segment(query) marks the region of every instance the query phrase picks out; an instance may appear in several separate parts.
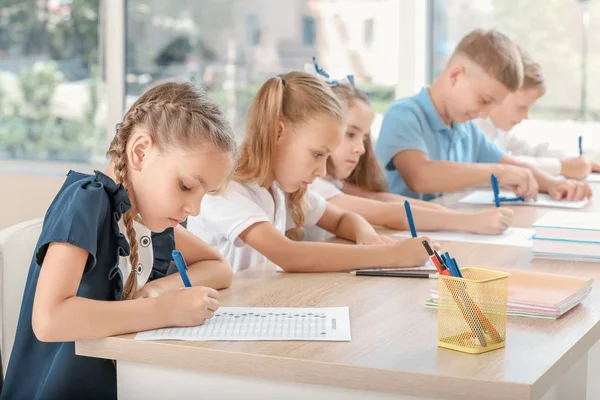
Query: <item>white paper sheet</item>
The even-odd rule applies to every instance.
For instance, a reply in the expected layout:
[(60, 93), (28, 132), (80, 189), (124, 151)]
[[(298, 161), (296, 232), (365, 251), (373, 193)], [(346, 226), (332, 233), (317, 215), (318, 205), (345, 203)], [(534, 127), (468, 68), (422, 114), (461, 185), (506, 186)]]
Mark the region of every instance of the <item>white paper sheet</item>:
[(591, 173), (586, 179), (587, 182), (596, 183), (600, 183), (600, 173)]
[(172, 340), (195, 341), (288, 341), (295, 340), (318, 341), (351, 341), (351, 335), (349, 313), (349, 307), (313, 308), (291, 308), (269, 307), (265, 308), (247, 307), (222, 307), (216, 312), (214, 317), (201, 326), (181, 328), (166, 328), (142, 332), (136, 335), (135, 340)]
[[(436, 232), (422, 232), (421, 234), (426, 235), (435, 240), (440, 240), (460, 242), (478, 243), (515, 246), (524, 247), (532, 247), (532, 242), (531, 238), (535, 233), (535, 229), (517, 228), (508, 228), (502, 235), (483, 235), (471, 233), (442, 231)], [(392, 235), (399, 237), (411, 237), (411, 233), (408, 231), (402, 231)]]
[[(588, 202), (588, 200), (578, 201), (555, 200), (546, 194), (538, 194), (538, 198), (537, 201), (531, 201), (523, 202), (519, 201), (515, 202), (503, 202), (502, 205), (519, 206), (554, 207), (558, 208), (579, 209), (583, 208)], [(494, 198), (492, 190), (476, 190), (459, 201), (460, 203), (475, 204), (485, 204), (494, 205)], [(500, 197), (515, 197), (514, 193), (507, 191), (500, 191)]]

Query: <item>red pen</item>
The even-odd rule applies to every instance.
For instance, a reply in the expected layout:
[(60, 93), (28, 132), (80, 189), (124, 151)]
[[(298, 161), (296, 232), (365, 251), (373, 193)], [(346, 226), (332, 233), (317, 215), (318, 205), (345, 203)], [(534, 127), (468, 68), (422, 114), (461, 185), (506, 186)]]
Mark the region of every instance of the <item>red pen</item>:
[(430, 257), (430, 259), (440, 274), (447, 276), (451, 276), (451, 274), (449, 270), (444, 266), (443, 262), (437, 253), (432, 250), (432, 249), (427, 241), (423, 241), (422, 243)]

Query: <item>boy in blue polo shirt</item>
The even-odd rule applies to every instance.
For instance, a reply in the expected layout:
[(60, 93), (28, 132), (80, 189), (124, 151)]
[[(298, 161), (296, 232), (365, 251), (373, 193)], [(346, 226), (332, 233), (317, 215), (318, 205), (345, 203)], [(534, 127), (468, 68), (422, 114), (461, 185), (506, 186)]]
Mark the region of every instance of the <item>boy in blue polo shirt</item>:
[(512, 187), (516, 195), (535, 199), (539, 191), (548, 193), (557, 199), (578, 200), (591, 196), (591, 188), (585, 183), (568, 180), (559, 180), (536, 167), (523, 163), (504, 153), (481, 133), (471, 120), (479, 116), (486, 117), (492, 107), (501, 103), (508, 94), (519, 89), (523, 80), (523, 66), (517, 46), (507, 37), (496, 31), (475, 30), (462, 39), (443, 72), (430, 87), (425, 87), (415, 96), (398, 100), (386, 111), (376, 147), (376, 152), (385, 169), (386, 178), (393, 193), (429, 200), (445, 192), (451, 192), (490, 182), (490, 175), (495, 174), (502, 186)]

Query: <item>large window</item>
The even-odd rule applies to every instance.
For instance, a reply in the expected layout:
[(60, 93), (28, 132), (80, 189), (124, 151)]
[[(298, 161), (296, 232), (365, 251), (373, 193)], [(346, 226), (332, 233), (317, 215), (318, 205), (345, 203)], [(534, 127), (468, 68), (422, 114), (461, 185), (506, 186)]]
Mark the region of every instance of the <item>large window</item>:
[[(506, 34), (527, 51), (541, 64), (548, 88), (547, 94), (539, 101), (532, 113), (532, 118), (543, 119), (559, 119), (600, 120), (600, 97), (592, 95), (600, 90), (600, 78), (594, 73), (600, 65), (600, 37), (593, 34), (600, 24), (600, 5), (596, 1), (574, 0), (431, 0), (432, 28), (431, 66), (432, 78), (439, 74), (461, 37), (474, 28), (495, 28)], [(586, 10), (589, 6), (589, 33), (586, 27)], [(585, 43), (589, 38), (589, 51), (587, 56)]]
[(106, 144), (103, 126), (104, 108), (104, 97), (101, 43), (101, 13), (100, 0), (0, 0), (0, 159), (87, 161), (104, 152)]
[[(192, 80), (209, 91), (211, 97), (219, 103), (232, 121), (238, 137), (243, 135), (245, 114), (257, 90), (266, 79), (280, 73), (292, 70), (304, 70), (304, 63), (311, 63), (313, 55), (335, 78), (354, 73), (358, 85), (370, 93), (376, 111), (381, 112), (393, 101), (400, 70), (399, 44), (400, 32), (398, 17), (401, 13), (398, 0), (344, 0), (333, 2), (329, 0), (182, 0), (167, 2), (160, 0), (127, 0), (126, 5), (126, 106), (132, 104), (145, 88), (159, 80), (167, 78)], [(380, 36), (386, 40), (372, 41), (376, 29), (385, 33)], [(365, 20), (370, 21), (365, 33)]]

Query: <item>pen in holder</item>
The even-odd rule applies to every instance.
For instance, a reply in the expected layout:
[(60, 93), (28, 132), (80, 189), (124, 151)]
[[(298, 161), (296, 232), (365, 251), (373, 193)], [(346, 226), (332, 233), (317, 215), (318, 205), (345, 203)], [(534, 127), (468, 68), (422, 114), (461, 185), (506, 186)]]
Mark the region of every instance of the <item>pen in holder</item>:
[(478, 354), (504, 347), (506, 335), (506, 317), (508, 278), (509, 274), (501, 272), (475, 268), (461, 268), (462, 278), (439, 274), (438, 331), (438, 346), (467, 353)]

